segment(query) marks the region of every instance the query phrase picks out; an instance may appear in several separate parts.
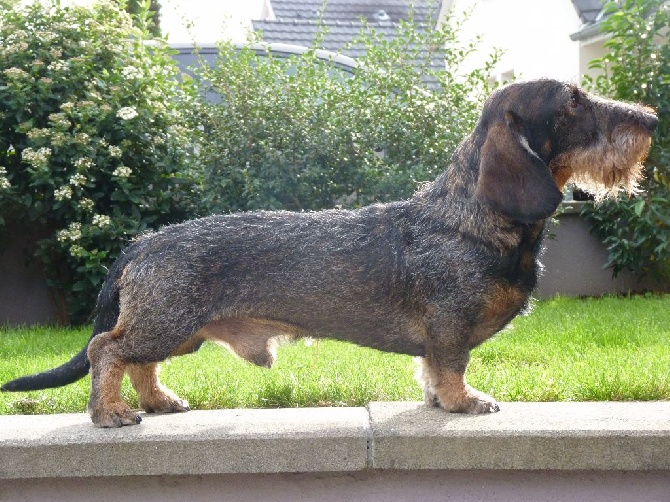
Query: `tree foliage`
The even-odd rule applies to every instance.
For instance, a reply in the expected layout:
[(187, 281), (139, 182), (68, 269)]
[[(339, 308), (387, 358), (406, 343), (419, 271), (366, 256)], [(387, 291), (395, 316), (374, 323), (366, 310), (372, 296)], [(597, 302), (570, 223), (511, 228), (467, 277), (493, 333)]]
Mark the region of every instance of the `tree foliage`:
[[(432, 179), (446, 167), (456, 146), (476, 121), (483, 99), (491, 91), (488, 75), (499, 54), (494, 52), (483, 67), (464, 74), (459, 72), (465, 59), (476, 47), (477, 43), (462, 44), (458, 39), (459, 25), (444, 25), (438, 30), (425, 30), (411, 21), (398, 23), (397, 37), (388, 40), (372, 27), (364, 27), (353, 43), (365, 47), (365, 55), (357, 60), (359, 66), (351, 75), (318, 58), (314, 49), (290, 58), (274, 57), (271, 52), (260, 56), (251, 43), (243, 50), (230, 43), (219, 44), (219, 56), (212, 67), (204, 65), (195, 71), (210, 100), (201, 102), (198, 122), (207, 136), (200, 150), (205, 180), (203, 193), (210, 208), (215, 211), (233, 211), (263, 208), (296, 210), (361, 205), (371, 202), (408, 197), (420, 182)], [(436, 59), (444, 62), (440, 69), (433, 66)]]
[(624, 0), (607, 4), (605, 8), (609, 16), (602, 24), (602, 30), (612, 36), (606, 43), (609, 53), (606, 57), (592, 61), (590, 66), (601, 73), (597, 78), (586, 78), (586, 84), (601, 93), (617, 99), (644, 103), (656, 109), (659, 119), (659, 125), (653, 136), (652, 147), (644, 169), (645, 177), (641, 185), (641, 192), (635, 197), (604, 202), (585, 212), (592, 224), (594, 232), (602, 238), (609, 251), (608, 265), (612, 267), (615, 275), (625, 268), (641, 274), (650, 273), (661, 278), (670, 279), (670, 92), (670, 45), (668, 39), (670, 28), (670, 6), (663, 0)]

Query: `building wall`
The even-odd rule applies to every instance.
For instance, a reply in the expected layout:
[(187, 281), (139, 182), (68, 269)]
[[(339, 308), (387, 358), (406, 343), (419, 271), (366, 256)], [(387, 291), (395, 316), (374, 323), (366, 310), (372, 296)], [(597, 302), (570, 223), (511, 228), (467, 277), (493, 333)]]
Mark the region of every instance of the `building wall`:
[(465, 40), (472, 40), (478, 35), (483, 36), (480, 48), (467, 64), (472, 68), (480, 67), (494, 47), (506, 51), (501, 61), (496, 68), (495, 75), (499, 80), (505, 80), (512, 76), (522, 79), (532, 79), (544, 77), (576, 82), (580, 82), (579, 51), (579, 44), (571, 40), (569, 35), (578, 30), (581, 24), (580, 20), (570, 0), (445, 0), (443, 7), (443, 23), (448, 12), (458, 18), (465, 11), (471, 9), (470, 17), (463, 27), (463, 36)]
[(578, 42), (580, 47), (579, 56), (579, 63), (580, 73), (583, 75), (589, 75), (595, 78), (600, 72), (589, 68), (589, 65), (592, 60), (597, 58), (601, 58), (607, 55), (608, 51), (605, 47), (605, 42), (609, 36), (599, 35), (598, 36), (582, 41)]

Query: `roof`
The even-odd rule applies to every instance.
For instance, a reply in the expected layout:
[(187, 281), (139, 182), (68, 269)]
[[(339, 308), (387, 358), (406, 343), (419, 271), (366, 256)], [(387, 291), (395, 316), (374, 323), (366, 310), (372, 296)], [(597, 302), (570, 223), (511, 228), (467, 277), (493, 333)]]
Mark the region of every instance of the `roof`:
[(604, 0), (571, 0), (583, 24), (581, 28), (576, 32), (571, 34), (570, 38), (575, 41), (582, 41), (594, 37), (600, 33), (600, 23), (606, 16), (603, 15), (603, 10)]
[[(326, 32), (321, 44), (323, 48), (331, 51), (340, 52), (354, 58), (363, 55), (365, 51), (362, 46), (346, 47), (360, 32), (367, 25), (361, 22), (353, 21), (324, 21), (320, 23), (313, 20), (297, 20), (253, 21), (254, 30), (261, 31), (263, 41), (271, 43), (286, 43), (311, 47), (317, 33)], [(388, 40), (396, 37), (398, 32), (398, 24), (389, 22), (366, 23), (369, 27)]]
[[(441, 1), (419, 0), (329, 0), (322, 15), (319, 14), (324, 4), (322, 0), (272, 0), (272, 9), (275, 19), (252, 20), (253, 30), (262, 32), (262, 41), (270, 43), (281, 43), (311, 47), (317, 35), (324, 33), (320, 48), (341, 53), (354, 58), (361, 56), (366, 52), (361, 45), (349, 45), (365, 26), (373, 29), (386, 40), (395, 39), (398, 33), (398, 21), (412, 18), (421, 29), (430, 30), (436, 23)], [(430, 62), (431, 68), (444, 69), (444, 62), (433, 57)], [(431, 79), (426, 79), (430, 85), (435, 84)]]
[(583, 23), (586, 24), (595, 22), (598, 15), (602, 9), (604, 3), (603, 0), (572, 0), (573, 5)]
[[(436, 11), (439, 6), (439, 2), (431, 2), (424, 0), (410, 2), (406, 0), (328, 0), (322, 18), (327, 21), (359, 21), (363, 18), (371, 22), (383, 21), (396, 22), (402, 19), (408, 19), (410, 12), (415, 21), (421, 23), (428, 22), (433, 12), (437, 15)], [(272, 7), (275, 19), (280, 20), (308, 19), (317, 20), (324, 5), (323, 0), (272, 0)]]

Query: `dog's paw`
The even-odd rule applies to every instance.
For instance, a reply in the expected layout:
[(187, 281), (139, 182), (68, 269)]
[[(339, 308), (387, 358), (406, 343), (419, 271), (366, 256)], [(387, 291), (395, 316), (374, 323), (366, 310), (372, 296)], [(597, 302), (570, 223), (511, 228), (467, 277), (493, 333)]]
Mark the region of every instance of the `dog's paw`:
[(424, 388), (423, 395), (425, 404), (429, 407), (441, 407), (440, 401), (438, 396), (433, 390), (428, 388)]
[(141, 407), (148, 413), (177, 413), (190, 411), (189, 403), (185, 400), (178, 399), (174, 400), (169, 400), (158, 402), (153, 402), (152, 404), (142, 403)]
[(118, 428), (127, 425), (135, 425), (140, 423), (142, 419), (138, 414), (130, 409), (126, 404), (121, 402), (104, 408), (96, 408), (89, 411), (93, 423), (96, 427), (105, 428)]
[(155, 392), (150, 395), (141, 397), (140, 400), (140, 406), (148, 413), (176, 413), (190, 411), (189, 405), (187, 401), (179, 398), (178, 396), (168, 389), (163, 388), (161, 392)]
[(497, 402), (494, 399), (486, 397), (489, 399), (483, 399), (480, 397), (476, 398), (471, 401), (467, 403), (466, 407), (460, 412), (464, 413), (473, 414), (479, 414), (494, 413), (500, 411), (500, 408)]
[(494, 413), (501, 410), (495, 399), (466, 385), (464, 392), (455, 395), (445, 396), (443, 395), (439, 397), (439, 403), (442, 408), (449, 412), (455, 413), (478, 414)]

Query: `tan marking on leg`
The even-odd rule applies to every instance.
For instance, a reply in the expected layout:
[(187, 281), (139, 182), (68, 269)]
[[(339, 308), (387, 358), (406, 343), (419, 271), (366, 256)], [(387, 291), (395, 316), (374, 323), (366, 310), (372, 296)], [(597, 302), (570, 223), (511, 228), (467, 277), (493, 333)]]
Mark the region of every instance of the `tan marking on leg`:
[(493, 398), (470, 387), (465, 381), (464, 374), (444, 369), (434, 369), (425, 357), (422, 361), (423, 367), (419, 375), (423, 379), (424, 387), (424, 401), (430, 406), (439, 406), (450, 412), (474, 414), (490, 413), (499, 411), (499, 406)]
[(138, 365), (128, 365), (126, 371), (134, 388), (136, 389), (140, 406), (148, 413), (161, 413), (182, 412), (190, 410), (187, 402), (181, 399), (172, 391), (160, 383), (158, 376), (159, 366), (158, 362)]

